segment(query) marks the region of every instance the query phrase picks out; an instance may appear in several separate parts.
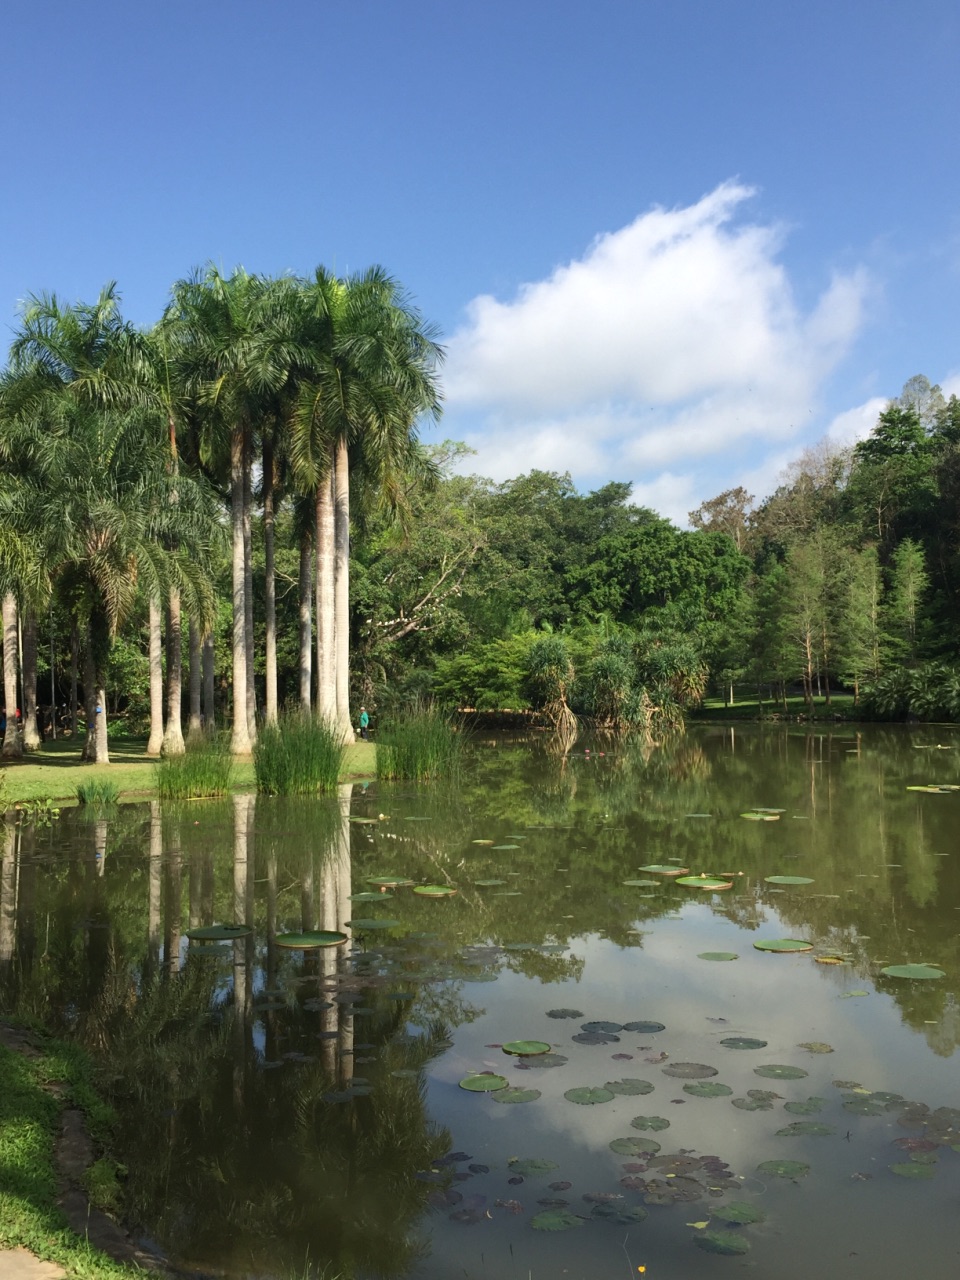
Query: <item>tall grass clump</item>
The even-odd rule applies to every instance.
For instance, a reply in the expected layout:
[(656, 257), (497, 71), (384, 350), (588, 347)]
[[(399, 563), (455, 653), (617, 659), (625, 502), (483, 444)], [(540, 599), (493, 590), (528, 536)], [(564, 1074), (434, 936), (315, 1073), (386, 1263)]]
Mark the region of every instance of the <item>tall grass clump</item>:
[(101, 808), (116, 805), (119, 798), (119, 787), (113, 782), (103, 779), (91, 779), (77, 784), (76, 793), (78, 802), (82, 805), (94, 806)]
[(458, 771), (462, 757), (464, 741), (463, 734), (445, 713), (431, 703), (417, 705), (395, 715), (379, 730), (377, 737), (377, 775), (380, 780), (400, 779), (423, 780), (453, 775)]
[(161, 800), (182, 800), (223, 796), (228, 793), (233, 765), (228, 738), (224, 736), (204, 736), (188, 740), (184, 755), (162, 757), (158, 767), (158, 795)]
[(341, 730), (329, 721), (298, 711), (283, 714), (275, 725), (264, 725), (259, 731), (253, 754), (257, 791), (261, 794), (295, 796), (335, 791), (339, 781), (345, 752), (345, 745)]

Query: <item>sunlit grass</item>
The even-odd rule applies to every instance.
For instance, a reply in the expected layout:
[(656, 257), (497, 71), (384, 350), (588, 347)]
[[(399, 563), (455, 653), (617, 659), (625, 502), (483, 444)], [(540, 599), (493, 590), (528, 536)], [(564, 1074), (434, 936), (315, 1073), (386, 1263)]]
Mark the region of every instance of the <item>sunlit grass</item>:
[(230, 752), (228, 739), (224, 736), (202, 736), (188, 740), (185, 754), (161, 758), (157, 773), (157, 789), (160, 800), (191, 799), (223, 796), (229, 791), (234, 762)]
[(323, 719), (295, 711), (282, 716), (276, 725), (264, 725), (260, 731), (254, 749), (254, 768), (258, 793), (271, 795), (311, 795), (336, 790), (343, 769), (345, 746), (340, 729)]

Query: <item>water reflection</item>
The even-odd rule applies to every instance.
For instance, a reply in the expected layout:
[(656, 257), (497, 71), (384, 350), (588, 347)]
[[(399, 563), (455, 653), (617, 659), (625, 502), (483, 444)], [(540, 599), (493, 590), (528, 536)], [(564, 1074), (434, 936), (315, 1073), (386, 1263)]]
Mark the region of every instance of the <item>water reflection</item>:
[[(458, 787), (341, 788), (335, 799), (301, 804), (239, 796), (217, 804), (126, 806), (110, 819), (68, 814), (48, 828), (4, 821), (0, 849), (0, 968), (4, 1005), (78, 1036), (98, 1054), (121, 1118), (129, 1213), (185, 1265), (277, 1277), (330, 1263), (346, 1275), (441, 1276), (456, 1255), (482, 1276), (481, 1256), (498, 1257), (499, 1276), (524, 1276), (544, 1259), (579, 1275), (576, 1249), (553, 1249), (497, 1204), (536, 1198), (474, 1177), (482, 1207), (458, 1209), (444, 1122), (458, 1143), (492, 1148), (500, 1169), (522, 1144), (561, 1143), (562, 1159), (609, 1179), (607, 1142), (594, 1136), (614, 1108), (581, 1108), (562, 1101), (565, 1088), (660, 1071), (632, 1042), (626, 1068), (601, 1047), (562, 1074), (519, 1061), (511, 1084), (535, 1082), (544, 1097), (527, 1107), (498, 1107), (455, 1090), (460, 1074), (502, 1066), (497, 1042), (529, 1034), (569, 1045), (569, 1035), (543, 1013), (553, 1005), (580, 1007), (590, 1019), (658, 1012), (682, 1029), (664, 1051), (673, 1059), (715, 1053), (713, 1021), (779, 1043), (850, 1038), (847, 1059), (806, 1092), (831, 1090), (831, 1073), (937, 1099), (938, 1069), (960, 1043), (956, 796), (907, 793), (908, 783), (956, 781), (956, 755), (906, 732), (726, 729), (692, 732), (663, 747), (607, 741), (580, 748), (494, 738), (480, 742)], [(666, 1155), (696, 1144), (747, 1176), (758, 1161), (730, 1122), (745, 1123), (722, 1099), (690, 1102), (715, 1128), (686, 1134), (685, 1108), (668, 1107), (678, 1138)], [(734, 890), (704, 897), (669, 883), (625, 887), (646, 864), (673, 861), (697, 871), (732, 873)], [(758, 955), (753, 939), (797, 936), (844, 954), (844, 965)], [(436, 902), (403, 889), (380, 894), (368, 879), (395, 876), (458, 887), (457, 896)], [(306, 952), (280, 946), (283, 932), (343, 929), (347, 946)], [(879, 975), (881, 964), (919, 960), (944, 967), (946, 981), (905, 983)], [(222, 943), (189, 941), (190, 929), (230, 921), (253, 925), (249, 935)], [(473, 1214), (501, 1244), (462, 1243), (445, 1211)], [(646, 1257), (684, 1247), (674, 1226), (650, 1237)], [(736, 966), (705, 965), (697, 953), (728, 948), (741, 956)], [(834, 1169), (885, 1156), (831, 1148)], [(776, 822), (746, 822), (739, 814), (757, 805), (784, 810)], [(810, 876), (812, 884), (788, 888), (767, 883), (769, 874)], [(822, 1269), (823, 1259), (801, 1249), (796, 1259)], [(783, 1207), (778, 1228), (790, 1239), (790, 1208)], [(884, 1189), (873, 1202), (897, 1216)], [(682, 1275), (710, 1263), (696, 1255)], [(510, 1139), (497, 1138), (509, 1113)], [(629, 1174), (649, 1180), (658, 1166)]]

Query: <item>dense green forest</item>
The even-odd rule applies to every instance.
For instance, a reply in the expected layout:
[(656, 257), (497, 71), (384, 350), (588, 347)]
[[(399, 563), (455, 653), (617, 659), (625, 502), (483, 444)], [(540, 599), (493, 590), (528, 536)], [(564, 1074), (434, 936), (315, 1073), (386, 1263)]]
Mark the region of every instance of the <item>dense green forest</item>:
[(42, 731), (92, 723), (83, 748), (90, 759), (108, 759), (108, 723), (150, 736), (148, 751), (175, 754), (201, 725), (230, 728), (234, 752), (248, 753), (261, 722), (274, 723), (284, 707), (311, 708), (350, 735), (361, 703), (380, 719), (420, 698), (452, 707), (535, 709), (562, 729), (580, 715), (615, 730), (671, 726), (706, 696), (826, 697), (849, 690), (864, 716), (960, 716), (960, 676), (956, 671), (960, 569), (960, 403), (918, 375), (889, 403), (869, 437), (850, 449), (821, 444), (794, 462), (777, 491), (760, 502), (738, 487), (701, 504), (686, 530), (631, 502), (628, 478), (579, 494), (568, 476), (536, 471), (499, 484), (469, 474), (469, 450), (454, 442), (425, 446), (418, 429), (440, 415), (442, 351), (434, 333), (396, 282), (377, 269), (342, 280), (319, 268), (312, 278), (223, 275), (212, 269), (176, 283), (158, 325), (144, 332), (125, 322), (112, 286), (93, 304), (66, 305), (45, 294), (27, 301), (0, 384), (0, 590), (3, 596), (4, 706), (23, 710), (6, 718), (4, 757), (40, 747)]

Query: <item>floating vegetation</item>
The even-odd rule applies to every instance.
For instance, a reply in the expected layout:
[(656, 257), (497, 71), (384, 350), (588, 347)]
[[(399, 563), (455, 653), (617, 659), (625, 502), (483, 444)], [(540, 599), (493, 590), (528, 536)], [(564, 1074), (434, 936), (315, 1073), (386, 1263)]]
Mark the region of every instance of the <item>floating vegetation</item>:
[(613, 1140), (608, 1144), (611, 1151), (618, 1154), (635, 1158), (641, 1156), (655, 1155), (661, 1151), (661, 1145), (657, 1140), (631, 1137), (625, 1137)]
[(551, 1047), (549, 1043), (535, 1040), (520, 1040), (504, 1043), (502, 1046), (503, 1052), (513, 1055), (521, 1055), (531, 1057), (542, 1054), (546, 1054), (550, 1052)]
[(718, 1075), (718, 1070), (706, 1064), (687, 1062), (678, 1062), (663, 1068), (663, 1073), (668, 1076), (683, 1079), (696, 1079), (712, 1077)]
[(554, 1053), (545, 1053), (519, 1059), (516, 1065), (522, 1069), (547, 1069), (566, 1065), (569, 1060), (566, 1056)]
[(551, 1209), (535, 1215), (531, 1220), (531, 1227), (536, 1230), (547, 1231), (561, 1231), (584, 1226), (586, 1219), (567, 1209)]
[(500, 879), (482, 879), (473, 882), (476, 887), (500, 887), (507, 883), (507, 881)]
[(491, 1092), (508, 1088), (508, 1082), (506, 1078), (494, 1073), (476, 1073), (459, 1080), (459, 1088), (473, 1092)]
[(710, 1098), (733, 1095), (733, 1089), (719, 1082), (701, 1081), (702, 1082), (688, 1082), (683, 1087), (683, 1091), (692, 1096)]
[(414, 887), (413, 892), (418, 895), (436, 898), (453, 896), (458, 892), (457, 888), (450, 886), (428, 884)]
[(590, 1217), (617, 1225), (634, 1225), (644, 1221), (648, 1215), (646, 1210), (641, 1206), (628, 1207), (608, 1202), (594, 1203)]
[(806, 1078), (809, 1073), (805, 1070), (791, 1065), (781, 1064), (768, 1064), (754, 1068), (754, 1074), (765, 1078), (784, 1079), (797, 1079)]
[(579, 1105), (598, 1105), (612, 1101), (615, 1094), (606, 1088), (577, 1087), (565, 1091), (564, 1097), (568, 1100)]
[(405, 877), (395, 876), (367, 876), (365, 882), (383, 887), (387, 889), (396, 888), (409, 887), (414, 885), (414, 880)]
[(574, 1042), (587, 1045), (600, 1045), (620, 1042), (620, 1038), (617, 1034), (597, 1032), (581, 1032), (571, 1037)]
[(493, 1100), (499, 1103), (520, 1104), (535, 1101), (541, 1097), (541, 1091), (534, 1089), (525, 1089), (517, 1087), (509, 1087), (504, 1089), (493, 1091)]
[(344, 932), (328, 930), (294, 932), (281, 934), (276, 937), (276, 945), (283, 948), (303, 950), (342, 946), (348, 941), (348, 936)]
[(647, 1035), (656, 1034), (666, 1029), (664, 1024), (654, 1021), (645, 1021), (641, 1020), (627, 1023), (623, 1025), (622, 1029), (640, 1035)]
[(738, 953), (717, 951), (710, 951), (698, 954), (697, 958), (708, 961), (732, 961), (739, 958)]
[(393, 899), (393, 894), (386, 892), (365, 891), (348, 896), (351, 902), (374, 902), (389, 901)]
[(663, 1117), (657, 1116), (646, 1116), (640, 1115), (633, 1118), (630, 1122), (632, 1127), (641, 1131), (661, 1131), (671, 1126), (669, 1120)]
[(472, 844), (480, 846), (492, 846), (494, 842), (492, 839), (475, 839), (471, 841)]
[(762, 1111), (772, 1110), (774, 1102), (781, 1096), (772, 1091), (756, 1089), (747, 1090), (747, 1096), (732, 1099), (732, 1104), (739, 1109), (747, 1111)]
[(763, 811), (748, 811), (740, 814), (741, 818), (752, 821), (765, 821), (767, 822), (778, 821), (780, 817), (780, 812), (770, 813)]
[(935, 1171), (932, 1164), (912, 1161), (903, 1163), (891, 1164), (889, 1167), (891, 1171), (901, 1177), (917, 1180), (928, 1180), (933, 1178)]
[(882, 968), (880, 972), (885, 976), (913, 980), (931, 980), (945, 978), (945, 973), (942, 969), (928, 964), (918, 963), (893, 965)]
[(779, 875), (765, 877), (765, 883), (780, 885), (804, 885), (814, 883), (813, 878), (802, 876)]
[(827, 1136), (835, 1134), (836, 1130), (834, 1126), (811, 1121), (797, 1121), (777, 1130), (775, 1136)]
[(352, 928), (362, 930), (371, 930), (388, 929), (397, 927), (401, 924), (400, 920), (381, 918), (374, 918), (358, 918), (345, 922), (346, 926)]
[(724, 1223), (740, 1225), (749, 1225), (761, 1223), (766, 1220), (766, 1214), (748, 1202), (738, 1201), (732, 1201), (727, 1204), (711, 1209), (711, 1216)]
[(193, 941), (214, 942), (231, 941), (251, 935), (253, 931), (251, 926), (239, 924), (219, 924), (199, 927), (188, 930), (186, 934), (187, 938)]
[(664, 864), (649, 864), (651, 865), (641, 866), (639, 870), (664, 877), (671, 878), (684, 876), (689, 874), (689, 868)]
[(645, 1080), (632, 1078), (625, 1078), (618, 1081), (606, 1082), (604, 1088), (615, 1094), (623, 1096), (640, 1096), (648, 1094), (654, 1090), (654, 1085), (650, 1082)]
[(572, 1019), (584, 1017), (582, 1011), (569, 1008), (559, 1008), (546, 1011), (546, 1016), (555, 1019)]
[(828, 1044), (824, 1042), (800, 1042), (797, 1047), (804, 1049), (811, 1053), (818, 1054), (826, 1054), (833, 1053), (834, 1049)]
[(733, 887), (733, 880), (727, 880), (701, 873), (700, 875), (678, 877), (676, 882), (681, 885), (707, 891), (720, 891), (729, 889)]
[(755, 1050), (767, 1047), (768, 1041), (739, 1036), (733, 1037), (726, 1037), (719, 1042), (725, 1047), (737, 1050)]
[(810, 1165), (803, 1162), (788, 1160), (771, 1160), (763, 1162), (757, 1166), (759, 1172), (772, 1176), (790, 1179), (798, 1179), (807, 1175), (810, 1171)]
[(810, 1097), (804, 1101), (790, 1101), (785, 1103), (784, 1110), (792, 1114), (803, 1115), (809, 1115), (819, 1113), (826, 1104), (826, 1100), (819, 1097)]
[(622, 882), (625, 887), (660, 887), (662, 882), (654, 879), (629, 879)]
[(792, 939), (774, 939), (770, 940), (758, 940), (753, 943), (754, 948), (763, 951), (778, 953), (793, 953), (809, 951), (813, 949), (813, 944), (804, 940)]
[(593, 1021), (582, 1024), (581, 1031), (592, 1034), (615, 1034), (624, 1029), (622, 1024), (606, 1021)]
[(508, 1167), (513, 1174), (523, 1177), (542, 1175), (559, 1167), (555, 1162), (548, 1159), (538, 1158), (528, 1158), (522, 1159), (515, 1157), (508, 1161)]
[(735, 1232), (725, 1231), (714, 1231), (697, 1235), (694, 1239), (694, 1243), (702, 1250), (712, 1253), (727, 1256), (743, 1255), (750, 1250), (750, 1241), (743, 1235)]

